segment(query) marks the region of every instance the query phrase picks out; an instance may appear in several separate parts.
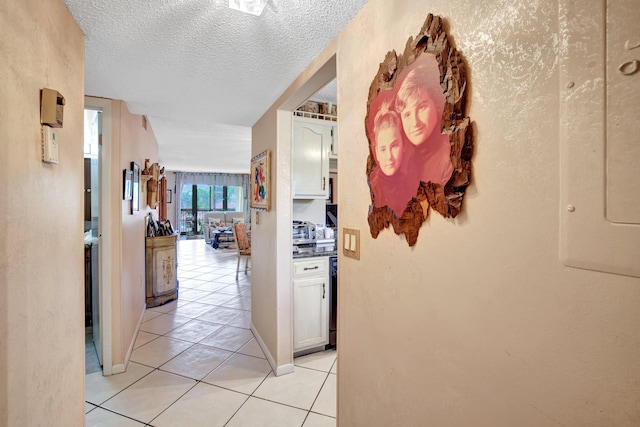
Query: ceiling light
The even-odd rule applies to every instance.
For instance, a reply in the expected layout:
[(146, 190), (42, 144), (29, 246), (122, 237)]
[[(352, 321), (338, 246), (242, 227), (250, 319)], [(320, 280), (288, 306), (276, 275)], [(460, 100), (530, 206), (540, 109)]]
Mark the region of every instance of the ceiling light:
[(267, 0), (229, 0), (229, 8), (233, 9), (254, 15), (260, 16), (266, 4)]

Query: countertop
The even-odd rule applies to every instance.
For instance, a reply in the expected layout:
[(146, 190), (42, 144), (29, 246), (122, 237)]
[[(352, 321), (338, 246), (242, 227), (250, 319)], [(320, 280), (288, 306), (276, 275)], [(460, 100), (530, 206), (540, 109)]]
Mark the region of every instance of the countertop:
[(335, 245), (330, 246), (321, 246), (303, 247), (299, 247), (297, 251), (294, 249), (293, 255), (293, 259), (307, 258), (311, 257), (330, 256), (337, 256), (337, 251)]

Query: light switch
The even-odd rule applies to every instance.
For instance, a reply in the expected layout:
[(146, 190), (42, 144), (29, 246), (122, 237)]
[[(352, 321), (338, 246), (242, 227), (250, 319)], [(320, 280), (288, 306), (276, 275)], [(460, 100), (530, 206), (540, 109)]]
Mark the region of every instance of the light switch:
[(347, 228), (343, 228), (343, 253), (345, 256), (357, 259), (360, 259), (360, 250), (359, 246), (360, 236), (360, 231), (356, 229)]

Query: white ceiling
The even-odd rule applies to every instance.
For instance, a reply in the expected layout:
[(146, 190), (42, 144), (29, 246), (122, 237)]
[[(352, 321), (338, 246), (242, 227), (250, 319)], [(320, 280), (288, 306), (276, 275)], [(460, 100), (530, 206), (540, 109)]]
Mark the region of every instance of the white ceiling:
[[(144, 115), (148, 117), (159, 144), (159, 161), (167, 170), (248, 173), (251, 147), (251, 127), (317, 55), (340, 31), (365, 4), (367, 0), (269, 0), (263, 14), (258, 17), (229, 9), (227, 0), (63, 0), (86, 36), (85, 91), (86, 95), (124, 100), (131, 113)], [(335, 102), (335, 83), (314, 98)]]

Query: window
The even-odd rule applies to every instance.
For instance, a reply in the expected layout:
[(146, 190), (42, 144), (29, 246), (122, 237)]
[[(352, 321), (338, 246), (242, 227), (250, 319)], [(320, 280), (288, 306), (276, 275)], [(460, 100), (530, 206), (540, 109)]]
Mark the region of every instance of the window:
[(196, 234), (201, 233), (201, 225), (204, 212), (215, 211), (242, 211), (244, 210), (241, 186), (228, 186), (199, 184), (197, 185), (185, 185), (180, 196), (180, 231), (185, 233)]

